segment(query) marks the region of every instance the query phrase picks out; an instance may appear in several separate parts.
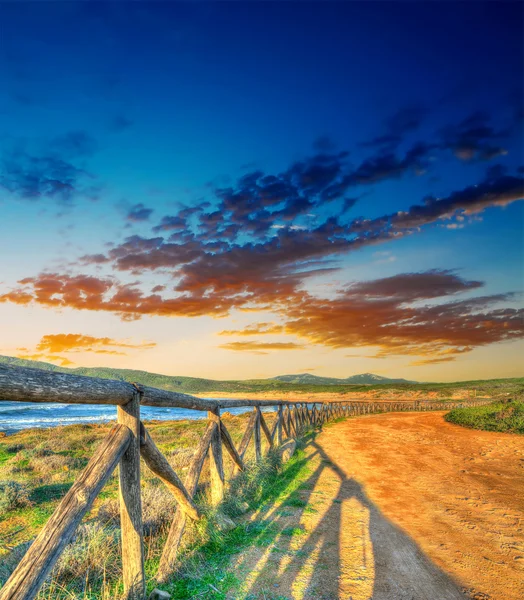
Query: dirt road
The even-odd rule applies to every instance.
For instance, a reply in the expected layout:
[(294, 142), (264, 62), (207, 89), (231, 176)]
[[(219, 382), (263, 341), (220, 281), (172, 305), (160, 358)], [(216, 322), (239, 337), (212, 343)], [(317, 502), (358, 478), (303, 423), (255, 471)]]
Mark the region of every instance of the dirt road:
[(300, 500), (275, 507), (263, 518), (281, 531), (267, 548), (256, 548), (239, 557), (238, 566), (246, 575), (246, 586), (253, 598), (286, 598), (316, 600), (453, 600), (463, 598), (482, 600), (519, 600), (524, 598), (524, 437), (469, 430), (444, 422), (443, 413), (400, 413), (353, 418), (327, 426), (308, 448), (310, 473), (295, 495)]

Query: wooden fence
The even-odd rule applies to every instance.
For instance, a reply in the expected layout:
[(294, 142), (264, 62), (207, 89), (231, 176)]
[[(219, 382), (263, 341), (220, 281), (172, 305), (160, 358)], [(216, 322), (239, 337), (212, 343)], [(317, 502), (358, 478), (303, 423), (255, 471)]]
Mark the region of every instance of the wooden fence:
[[(118, 465), (119, 469), (119, 485), (123, 582), (127, 599), (142, 600), (145, 596), (145, 583), (140, 482), (140, 457), (173, 494), (178, 506), (174, 514), (156, 577), (159, 582), (165, 582), (172, 573), (187, 520), (198, 520), (201, 516), (194, 499), (205, 458), (209, 458), (211, 502), (217, 505), (222, 499), (226, 482), (222, 452), (226, 450), (233, 462), (235, 471), (246, 469), (244, 460), (249, 443), (253, 439), (255, 461), (262, 459), (262, 434), (266, 438), (269, 449), (279, 447), (287, 438), (298, 438), (308, 430), (320, 427), (328, 421), (344, 417), (390, 411), (422, 411), (482, 404), (488, 400), (469, 400), (454, 402), (397, 400), (368, 402), (345, 399), (317, 402), (312, 397), (302, 402), (279, 400), (212, 400), (120, 381), (93, 378), (33, 369), (0, 365), (0, 401), (42, 402), (117, 405), (117, 421), (26, 553), (0, 592), (0, 600), (30, 600), (34, 598), (103, 486)], [(140, 405), (160, 407), (177, 407), (207, 412), (207, 426), (196, 449), (183, 482), (157, 447), (140, 419)], [(252, 409), (243, 437), (237, 447), (221, 417), (221, 409), (244, 407)], [(270, 428), (260, 407), (274, 407), (276, 414), (274, 424)]]

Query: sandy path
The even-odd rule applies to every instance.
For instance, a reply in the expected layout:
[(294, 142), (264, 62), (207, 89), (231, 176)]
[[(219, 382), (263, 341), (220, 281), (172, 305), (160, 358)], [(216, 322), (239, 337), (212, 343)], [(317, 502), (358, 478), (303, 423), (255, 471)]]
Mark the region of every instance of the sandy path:
[[(238, 558), (237, 567), (246, 577), (246, 591), (254, 598), (286, 598), (316, 600), (453, 600), (466, 597), (482, 600), (519, 600), (524, 597), (524, 437), (468, 430), (445, 422), (442, 413), (399, 413), (355, 418), (327, 426), (309, 447), (311, 474), (299, 492), (305, 507), (276, 507), (262, 517), (280, 532), (265, 549), (254, 548)], [(283, 535), (294, 527), (298, 535)]]

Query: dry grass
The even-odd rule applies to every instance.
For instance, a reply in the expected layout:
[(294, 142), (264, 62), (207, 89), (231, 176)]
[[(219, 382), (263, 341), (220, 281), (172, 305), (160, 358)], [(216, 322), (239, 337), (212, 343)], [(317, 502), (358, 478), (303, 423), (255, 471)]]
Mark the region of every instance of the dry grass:
[[(41, 529), (111, 427), (104, 425), (76, 425), (45, 430), (28, 430), (0, 439), (0, 480), (7, 480), (0, 487), (0, 586), (4, 583), (23, 555), (29, 543)], [(74, 539), (65, 549), (50, 578), (38, 596), (39, 600), (78, 598), (89, 600), (119, 597), (121, 568), (120, 551), (119, 508), (117, 498), (118, 483), (116, 473), (109, 480), (90, 513), (85, 518)], [(145, 548), (148, 570), (152, 574), (159, 559), (169, 524), (176, 508), (173, 497), (158, 479), (142, 464), (142, 495)], [(203, 421), (150, 422), (147, 427), (155, 442), (182, 479), (206, 425)], [(207, 503), (209, 468), (206, 463), (202, 472), (198, 500), (206, 516), (196, 527), (189, 527), (183, 547), (193, 549), (200, 544), (208, 543), (213, 534), (215, 513)], [(257, 477), (253, 476), (251, 482), (244, 478), (244, 483), (235, 488), (236, 497), (226, 502), (225, 511), (238, 515), (238, 503), (255, 490)], [(234, 416), (225, 414), (225, 422), (234, 440), (238, 443), (246, 425), (248, 415)], [(225, 470), (228, 474), (233, 463), (224, 453)], [(272, 423), (273, 417), (268, 415), (268, 424)]]

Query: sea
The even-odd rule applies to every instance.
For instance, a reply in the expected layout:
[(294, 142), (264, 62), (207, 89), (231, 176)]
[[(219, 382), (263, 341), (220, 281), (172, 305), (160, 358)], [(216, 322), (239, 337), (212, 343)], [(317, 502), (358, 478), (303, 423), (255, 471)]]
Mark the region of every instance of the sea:
[[(16, 402), (0, 401), (0, 431), (10, 435), (24, 429), (33, 428), (45, 428), (82, 423), (104, 423), (116, 420), (116, 406), (110, 405), (70, 404)], [(162, 408), (146, 406), (141, 406), (141, 420), (170, 420), (199, 419), (206, 418), (206, 412), (181, 408)], [(248, 407), (227, 409), (227, 412), (237, 415), (250, 411)], [(265, 407), (261, 409), (265, 412), (275, 410), (271, 407)]]

